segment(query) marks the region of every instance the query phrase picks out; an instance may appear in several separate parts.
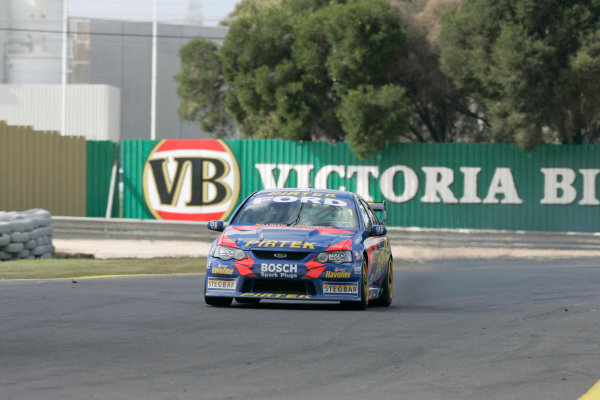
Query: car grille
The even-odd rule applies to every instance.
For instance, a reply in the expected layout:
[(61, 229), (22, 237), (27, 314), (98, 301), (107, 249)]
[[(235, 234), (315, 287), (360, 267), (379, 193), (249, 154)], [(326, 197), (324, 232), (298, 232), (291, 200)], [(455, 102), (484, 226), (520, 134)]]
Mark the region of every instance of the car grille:
[(309, 281), (274, 280), (262, 280), (248, 280), (243, 284), (242, 292), (267, 293), (303, 294), (315, 295), (316, 291), (313, 282)]
[[(277, 251), (253, 250), (252, 252), (257, 258), (262, 259), (274, 260), (291, 261), (297, 261), (302, 260), (307, 257), (311, 253), (307, 252), (299, 252)], [(284, 253), (287, 257), (276, 257), (275, 254), (283, 255)]]

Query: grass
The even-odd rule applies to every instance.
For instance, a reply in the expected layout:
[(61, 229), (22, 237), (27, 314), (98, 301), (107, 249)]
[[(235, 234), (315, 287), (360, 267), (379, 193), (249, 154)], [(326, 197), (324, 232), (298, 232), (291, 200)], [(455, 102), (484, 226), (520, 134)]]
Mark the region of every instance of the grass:
[(79, 278), (92, 276), (113, 275), (165, 274), (186, 273), (204, 273), (206, 269), (206, 259), (178, 258), (159, 258), (157, 259), (51, 259), (7, 261), (0, 262), (0, 279), (45, 279), (68, 278)]

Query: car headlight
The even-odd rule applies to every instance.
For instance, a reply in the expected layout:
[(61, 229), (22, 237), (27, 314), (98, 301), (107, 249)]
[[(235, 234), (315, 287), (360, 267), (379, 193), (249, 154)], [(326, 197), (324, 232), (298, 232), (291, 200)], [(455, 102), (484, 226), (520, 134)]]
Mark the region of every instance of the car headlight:
[(341, 251), (336, 251), (322, 252), (317, 255), (317, 261), (320, 263), (327, 263), (327, 262), (335, 264), (340, 264), (346, 262), (351, 262), (352, 260), (351, 252), (346, 250)]
[(217, 246), (214, 252), (214, 257), (220, 258), (223, 260), (229, 260), (231, 259), (242, 260), (248, 257), (242, 249), (226, 246), (219, 245), (221, 246)]

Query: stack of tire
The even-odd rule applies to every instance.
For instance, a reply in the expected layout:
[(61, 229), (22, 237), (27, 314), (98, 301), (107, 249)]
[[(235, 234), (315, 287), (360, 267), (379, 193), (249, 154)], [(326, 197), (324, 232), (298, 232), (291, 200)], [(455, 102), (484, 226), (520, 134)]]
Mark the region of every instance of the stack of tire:
[(52, 244), (52, 235), (51, 216), (48, 211), (40, 209), (33, 209), (22, 212), (0, 212), (0, 261), (24, 259), (47, 258), (52, 258), (54, 251), (54, 247)]

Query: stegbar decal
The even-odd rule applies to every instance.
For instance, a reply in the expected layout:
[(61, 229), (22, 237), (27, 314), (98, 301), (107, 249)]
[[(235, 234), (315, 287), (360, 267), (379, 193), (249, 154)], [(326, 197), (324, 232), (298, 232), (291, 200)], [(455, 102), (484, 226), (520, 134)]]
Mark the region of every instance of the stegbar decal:
[(149, 210), (156, 219), (200, 221), (225, 220), (233, 210), (238, 200), (240, 189), (240, 175), (237, 159), (224, 141), (212, 139), (182, 140), (178, 138), (159, 141), (149, 155), (144, 165), (143, 178), (144, 199)]
[(236, 279), (216, 278), (209, 277), (207, 283), (207, 289), (221, 290), (226, 291), (235, 291), (236, 287)]
[(349, 295), (354, 296), (358, 295), (359, 287), (358, 283), (343, 283), (327, 282), (323, 282), (323, 295)]

